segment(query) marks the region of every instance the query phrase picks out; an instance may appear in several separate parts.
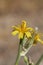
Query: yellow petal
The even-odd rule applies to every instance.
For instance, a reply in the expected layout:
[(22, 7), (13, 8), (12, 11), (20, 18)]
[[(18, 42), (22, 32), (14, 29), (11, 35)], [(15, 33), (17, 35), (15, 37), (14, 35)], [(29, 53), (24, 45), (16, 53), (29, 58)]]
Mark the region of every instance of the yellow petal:
[(28, 31), (29, 30), (30, 31), (34, 31), (33, 28), (30, 27), (25, 29)]
[(19, 32), (19, 27), (13, 26), (12, 27), (12, 28), (18, 30)]
[(20, 32), (17, 31), (13, 31), (11, 34), (14, 36)]
[(19, 34), (19, 40), (20, 38), (23, 39), (23, 33), (21, 31)]
[(25, 32), (25, 33), (28, 38), (31, 37), (32, 37), (30, 32)]
[(37, 40), (42, 44), (43, 44), (43, 41), (42, 40), (38, 38)]
[(21, 26), (22, 28), (26, 28), (26, 21), (24, 20), (22, 20), (22, 25)]

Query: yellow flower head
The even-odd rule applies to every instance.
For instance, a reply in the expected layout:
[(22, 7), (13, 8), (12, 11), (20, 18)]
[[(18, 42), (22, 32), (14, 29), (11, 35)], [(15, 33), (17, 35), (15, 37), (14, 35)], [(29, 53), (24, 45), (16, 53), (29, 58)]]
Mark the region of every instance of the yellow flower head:
[(34, 44), (38, 44), (36, 43), (39, 42), (42, 44), (43, 44), (43, 41), (41, 39), (42, 34), (39, 34), (37, 33), (34, 38)]
[(24, 20), (22, 20), (22, 23), (20, 27), (13, 26), (14, 31), (12, 31), (12, 35), (15, 36), (17, 34), (19, 34), (19, 38), (22, 38), (22, 40), (25, 34), (28, 38), (31, 37), (31, 32), (29, 31), (33, 31), (33, 28), (29, 27), (27, 29), (26, 25), (26, 21)]

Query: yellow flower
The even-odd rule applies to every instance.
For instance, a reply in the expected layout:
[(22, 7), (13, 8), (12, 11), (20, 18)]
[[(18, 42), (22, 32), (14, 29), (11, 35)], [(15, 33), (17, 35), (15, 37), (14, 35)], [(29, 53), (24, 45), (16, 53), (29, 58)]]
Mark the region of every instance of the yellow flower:
[(34, 41), (33, 45), (34, 44), (37, 44), (37, 42), (41, 42), (39, 43), (43, 44), (43, 40), (41, 40), (41, 36), (43, 35), (37, 33), (35, 36)]
[(17, 34), (19, 34), (19, 38), (23, 38), (25, 34), (28, 38), (31, 37), (31, 32), (29, 31), (33, 31), (33, 28), (29, 27), (28, 29), (26, 26), (26, 21), (24, 20), (22, 20), (22, 23), (20, 27), (13, 26), (14, 30), (12, 31), (12, 35), (15, 36)]

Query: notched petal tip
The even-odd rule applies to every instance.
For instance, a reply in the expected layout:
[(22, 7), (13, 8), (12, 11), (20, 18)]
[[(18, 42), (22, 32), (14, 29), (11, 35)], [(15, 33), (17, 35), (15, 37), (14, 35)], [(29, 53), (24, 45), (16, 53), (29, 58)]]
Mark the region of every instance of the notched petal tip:
[(20, 32), (17, 31), (13, 31), (11, 34), (14, 36)]
[(22, 23), (21, 25), (24, 29), (26, 26), (26, 21), (24, 20), (22, 20)]
[(26, 23), (26, 20), (22, 20), (23, 23)]
[(43, 40), (39, 39), (37, 40), (42, 44), (43, 44)]
[(32, 32), (34, 32), (34, 29), (30, 27), (25, 30), (29, 31), (28, 30)]

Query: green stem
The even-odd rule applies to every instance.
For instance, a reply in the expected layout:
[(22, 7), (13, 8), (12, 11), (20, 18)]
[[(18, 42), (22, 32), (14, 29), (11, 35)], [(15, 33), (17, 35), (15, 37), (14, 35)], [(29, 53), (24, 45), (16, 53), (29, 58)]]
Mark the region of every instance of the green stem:
[(20, 39), (19, 48), (18, 47), (18, 52), (16, 60), (15, 65), (18, 65), (18, 63), (20, 59), (21, 56), (20, 55), (22, 48), (22, 44), (21, 46), (23, 39)]
[(21, 45), (19, 43), (18, 53), (17, 58), (15, 64), (16, 65), (18, 65), (18, 63), (20, 59), (20, 55), (21, 49)]
[(27, 65), (34, 65), (34, 63), (30, 60), (31, 59), (26, 56), (24, 56), (24, 60), (26, 64)]
[(24, 60), (26, 64), (27, 65), (29, 65), (29, 62), (27, 56), (24, 56)]
[(43, 54), (38, 61), (35, 65), (39, 65), (42, 59), (43, 59)]

